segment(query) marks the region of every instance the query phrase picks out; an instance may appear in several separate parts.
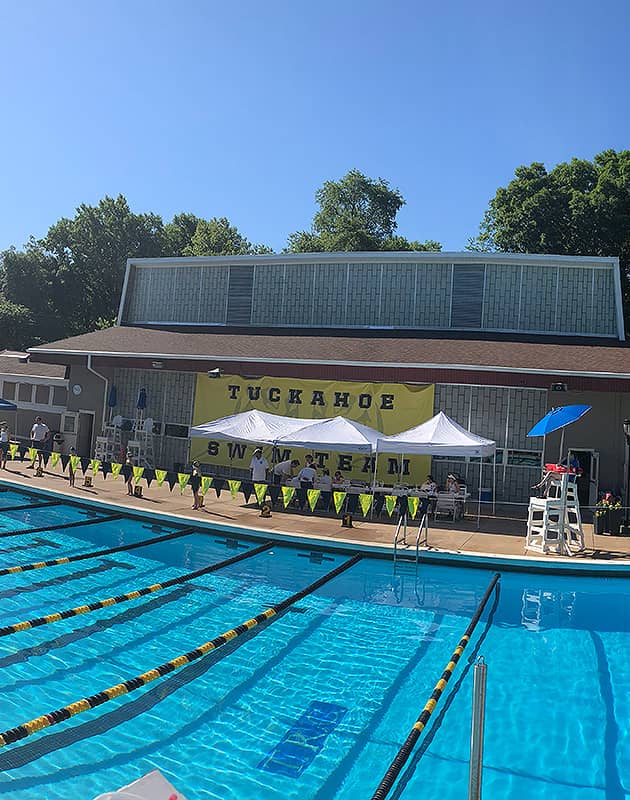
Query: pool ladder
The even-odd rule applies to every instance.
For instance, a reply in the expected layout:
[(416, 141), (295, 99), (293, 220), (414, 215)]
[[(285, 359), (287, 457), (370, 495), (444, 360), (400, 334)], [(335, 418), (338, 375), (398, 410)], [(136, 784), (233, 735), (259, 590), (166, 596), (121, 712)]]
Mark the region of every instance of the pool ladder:
[[(403, 514), (399, 518), (394, 537), (394, 551), (393, 560), (395, 565), (399, 557), (398, 549), (402, 545), (407, 546), (407, 537), (408, 521), (407, 514)], [(416, 565), (419, 561), (419, 549), (421, 544), (428, 545), (429, 519), (429, 510), (427, 508), (422, 515), (417, 529), (415, 547), (415, 559)]]

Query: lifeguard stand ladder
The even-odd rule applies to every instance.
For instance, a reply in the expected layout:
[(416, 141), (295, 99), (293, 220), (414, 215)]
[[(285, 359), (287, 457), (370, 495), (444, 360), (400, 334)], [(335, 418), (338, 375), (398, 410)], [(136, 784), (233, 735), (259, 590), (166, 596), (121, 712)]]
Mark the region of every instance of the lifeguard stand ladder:
[(554, 473), (548, 472), (543, 482), (547, 484), (547, 496), (543, 498), (530, 497), (529, 506), (526, 544), (525, 549), (543, 553), (552, 553), (572, 555), (584, 549), (584, 539), (577, 492), (576, 476), (568, 473)]

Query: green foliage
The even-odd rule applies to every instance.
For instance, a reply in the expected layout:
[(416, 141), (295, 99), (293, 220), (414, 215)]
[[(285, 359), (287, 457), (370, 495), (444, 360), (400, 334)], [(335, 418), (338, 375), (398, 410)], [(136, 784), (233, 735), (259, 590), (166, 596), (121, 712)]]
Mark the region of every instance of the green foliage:
[(27, 307), (10, 302), (0, 295), (0, 349), (9, 349), (22, 350), (33, 343), (35, 331), (35, 322), (31, 311)]
[(607, 150), (595, 156), (593, 162), (573, 158), (569, 163), (561, 163), (549, 172), (541, 162), (515, 169), (515, 177), (507, 186), (498, 189), (485, 214), (479, 236), (469, 241), (469, 249), (492, 251), (605, 256), (620, 256), (627, 322), (630, 322), (630, 295), (628, 278), (630, 269), (630, 150), (621, 151)]
[(4, 347), (22, 348), (43, 341), (50, 341), (108, 326), (115, 323), (127, 258), (195, 255), (224, 255), (272, 252), (263, 245), (253, 245), (223, 218), (204, 220), (189, 213), (178, 214), (166, 226), (159, 214), (133, 214), (124, 196), (116, 198), (106, 197), (96, 206), (81, 205), (73, 218), (63, 218), (53, 225), (42, 240), (30, 239), (22, 252), (12, 248), (3, 253), (0, 265), (0, 300), (3, 310), (0, 316), (0, 343)]
[(293, 232), (288, 238), (287, 252), (324, 252), (398, 250), (417, 250), (442, 249), (437, 242), (408, 242), (404, 237), (396, 235), (396, 215), (405, 202), (398, 189), (392, 189), (384, 179), (370, 179), (357, 170), (352, 170), (338, 181), (326, 181), (315, 195), (319, 208), (314, 217), (311, 231)]
[(226, 217), (207, 220), (199, 219), (189, 243), (181, 251), (184, 256), (207, 256), (259, 254), (273, 251), (261, 245), (253, 246), (245, 237), (241, 235), (236, 227), (230, 224)]

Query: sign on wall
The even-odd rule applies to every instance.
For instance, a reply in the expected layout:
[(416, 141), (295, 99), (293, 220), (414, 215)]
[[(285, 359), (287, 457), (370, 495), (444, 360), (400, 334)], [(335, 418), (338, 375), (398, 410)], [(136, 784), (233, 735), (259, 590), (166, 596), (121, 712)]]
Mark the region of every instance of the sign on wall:
[[(210, 378), (204, 373), (197, 376), (193, 418), (193, 426), (252, 409), (303, 419), (343, 416), (376, 429), (388, 436), (413, 427), (433, 417), (434, 385), (427, 385), (326, 381), (304, 379), (263, 377), (252, 379), (232, 375)], [(254, 447), (244, 444), (193, 438), (191, 442), (191, 460), (248, 469)], [(402, 466), (397, 456), (381, 455), (378, 461), (378, 480), (395, 483), (400, 470), (404, 483), (421, 483), (430, 468), (430, 458), (424, 456), (404, 457)], [(345, 477), (370, 480), (373, 460), (367, 455), (327, 452), (314, 452), (316, 462), (320, 470), (327, 466), (331, 474), (340, 469)], [(283, 448), (273, 454), (271, 446), (264, 448), (268, 462), (296, 458), (303, 464), (306, 451), (294, 448)]]

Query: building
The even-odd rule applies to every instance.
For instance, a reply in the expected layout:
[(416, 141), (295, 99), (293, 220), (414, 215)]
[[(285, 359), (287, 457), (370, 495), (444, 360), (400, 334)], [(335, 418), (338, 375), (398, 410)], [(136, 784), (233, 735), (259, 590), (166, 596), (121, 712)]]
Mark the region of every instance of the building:
[[(69, 371), (68, 411), (81, 417), (93, 415), (92, 440), (108, 416), (107, 395), (112, 384), (117, 388), (117, 413), (133, 419), (139, 388), (146, 388), (146, 415), (154, 421), (155, 463), (168, 468), (191, 460), (188, 426), (253, 407), (304, 417), (344, 414), (391, 434), (412, 426), (441, 410), (473, 432), (497, 440), (497, 499), (524, 502), (543, 462), (559, 459), (559, 435), (530, 439), (525, 434), (552, 406), (587, 402), (593, 410), (565, 431), (565, 447), (577, 452), (585, 473), (581, 486), (582, 502), (594, 501), (598, 487), (609, 490), (623, 485), (625, 476), (623, 419), (630, 416), (630, 351), (625, 344), (618, 259), (477, 253), (339, 253), (171, 259), (131, 259), (127, 265), (117, 326), (30, 349), (31, 361), (64, 364)], [(448, 470), (465, 474), (471, 487), (477, 484), (479, 464), (435, 460), (431, 466), (425, 462), (383, 466), (391, 479), (400, 468), (406, 481), (418, 482), (430, 468), (439, 479)], [(194, 441), (192, 455), (229, 468), (246, 468), (250, 455), (245, 448)], [(355, 457), (340, 462), (348, 474), (367, 474), (370, 464)], [(337, 469), (337, 455), (320, 460)]]
[(76, 420), (73, 414), (66, 415), (68, 388), (68, 381), (66, 377), (66, 367), (57, 364), (33, 363), (26, 352), (0, 351), (0, 398), (17, 404), (17, 412), (8, 412), (7, 418), (13, 438), (25, 441), (29, 440), (34, 418), (40, 414), (54, 434), (64, 429), (75, 431)]

